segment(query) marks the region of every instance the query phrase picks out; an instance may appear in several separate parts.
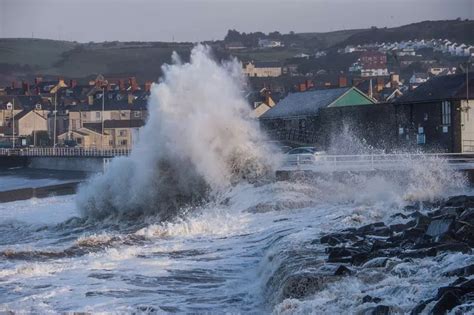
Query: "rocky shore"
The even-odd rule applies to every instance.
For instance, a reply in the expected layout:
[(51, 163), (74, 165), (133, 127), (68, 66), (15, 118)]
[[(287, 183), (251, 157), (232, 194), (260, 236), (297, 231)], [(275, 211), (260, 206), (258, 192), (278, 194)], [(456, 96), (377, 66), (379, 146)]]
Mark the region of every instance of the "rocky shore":
[[(419, 205), (406, 207), (400, 212), (392, 215), (392, 220), (399, 223), (388, 225), (382, 221), (356, 228), (351, 228), (335, 233), (327, 234), (311, 242), (320, 253), (322, 245), (324, 261), (313, 261), (311, 266), (303, 268), (301, 272), (281, 276), (280, 301), (300, 301), (324, 295), (323, 291), (329, 286), (362, 279), (374, 288), (389, 275), (393, 278), (393, 290), (398, 280), (411, 277), (426, 259), (430, 260), (434, 266), (444, 257), (455, 254), (472, 255), (474, 247), (474, 196), (457, 196), (437, 204), (423, 205), (429, 209), (420, 211)], [(390, 298), (381, 294), (379, 296), (361, 293), (358, 303), (358, 314), (380, 315), (385, 314), (448, 314), (474, 314), (474, 264), (469, 263), (465, 265), (450, 268), (448, 263), (448, 270), (434, 276), (440, 279), (437, 283), (447, 284), (431, 288), (429, 298), (419, 299), (413, 298), (410, 302), (412, 307), (403, 307), (387, 302)], [(293, 306), (289, 304), (281, 306), (279, 310), (290, 310)], [(295, 254), (289, 260), (297, 261)]]

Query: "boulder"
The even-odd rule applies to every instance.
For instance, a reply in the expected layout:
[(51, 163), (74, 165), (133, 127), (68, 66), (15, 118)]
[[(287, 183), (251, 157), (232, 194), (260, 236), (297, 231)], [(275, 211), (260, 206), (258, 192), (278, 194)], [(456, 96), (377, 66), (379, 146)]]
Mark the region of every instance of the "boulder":
[(339, 276), (346, 275), (350, 275), (354, 273), (352, 270), (343, 265), (340, 265), (335, 272), (334, 275)]
[(327, 283), (334, 281), (338, 277), (331, 276), (327, 276), (310, 273), (300, 273), (289, 276), (284, 283), (282, 290), (282, 300), (289, 298), (301, 299), (308, 296), (313, 294), (321, 290), (325, 287)]
[(362, 303), (377, 303), (381, 302), (382, 299), (377, 297), (373, 297), (369, 295), (367, 295), (362, 298)]
[(426, 231), (426, 234), (431, 237), (438, 237), (448, 232), (453, 228), (455, 220), (455, 218), (451, 216), (447, 216), (431, 221)]
[(456, 294), (451, 291), (446, 291), (441, 297), (438, 301), (433, 307), (431, 311), (431, 314), (436, 315), (444, 315), (456, 306), (460, 304), (461, 302), (459, 298)]

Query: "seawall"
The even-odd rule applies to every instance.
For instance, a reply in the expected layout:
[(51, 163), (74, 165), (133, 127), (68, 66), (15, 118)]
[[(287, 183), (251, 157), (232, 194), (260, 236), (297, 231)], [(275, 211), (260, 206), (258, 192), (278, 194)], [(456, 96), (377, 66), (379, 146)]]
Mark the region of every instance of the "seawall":
[(23, 188), (0, 192), (0, 203), (21, 200), (25, 200), (33, 198), (43, 198), (54, 195), (67, 195), (75, 193), (80, 182), (70, 182), (66, 183), (41, 187), (31, 188)]
[(106, 158), (100, 157), (28, 157), (27, 163), (29, 168), (42, 169), (70, 171), (97, 172), (102, 172), (104, 169), (104, 159)]

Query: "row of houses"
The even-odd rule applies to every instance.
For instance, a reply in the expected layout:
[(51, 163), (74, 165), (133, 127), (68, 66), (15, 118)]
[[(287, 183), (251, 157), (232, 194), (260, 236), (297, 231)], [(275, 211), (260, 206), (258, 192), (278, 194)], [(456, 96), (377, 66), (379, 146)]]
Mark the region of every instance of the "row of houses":
[(458, 43), (452, 42), (447, 39), (436, 39), (426, 40), (422, 39), (411, 40), (395, 42), (372, 43), (360, 45), (349, 45), (344, 48), (338, 50), (339, 53), (345, 53), (362, 52), (376, 50), (383, 53), (391, 52), (399, 56), (415, 56), (417, 50), (428, 48), (447, 54), (454, 56), (463, 56), (465, 57), (474, 56), (474, 46), (463, 43)]
[(130, 148), (139, 136), (139, 130), (147, 118), (147, 102), (150, 86), (146, 84), (142, 87), (138, 86), (134, 80), (130, 80), (129, 84), (112, 83), (100, 76), (85, 85), (78, 85), (73, 82), (65, 83), (62, 79), (45, 84), (37, 80), (31, 89), (24, 83), (21, 88), (10, 87), (0, 92), (0, 146), (40, 146), (59, 145), (76, 146), (86, 148)]
[[(312, 144), (326, 149), (339, 146), (333, 141), (348, 127), (355, 136), (366, 141), (367, 146), (390, 152), (411, 149), (423, 151), (446, 152), (474, 152), (474, 73), (436, 77), (422, 84), (416, 89), (405, 94), (392, 103), (379, 103), (355, 87), (313, 90), (291, 94), (261, 115), (259, 119), (262, 125), (273, 138), (300, 144)], [(344, 146), (338, 149), (344, 150)]]

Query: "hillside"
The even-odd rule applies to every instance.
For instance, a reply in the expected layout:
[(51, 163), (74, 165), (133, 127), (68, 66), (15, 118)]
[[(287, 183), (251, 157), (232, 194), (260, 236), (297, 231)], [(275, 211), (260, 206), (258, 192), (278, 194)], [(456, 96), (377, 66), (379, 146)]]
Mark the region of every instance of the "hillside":
[(353, 45), (378, 42), (391, 42), (414, 39), (430, 39), (435, 38), (448, 39), (455, 42), (469, 44), (474, 44), (474, 20), (448, 20), (446, 21), (425, 21), (393, 28), (372, 28), (368, 30), (363, 30), (352, 35), (345, 40), (340, 42), (335, 46), (342, 47), (349, 45)]
[[(67, 78), (85, 79), (99, 73), (112, 77), (136, 76), (142, 80), (155, 80), (161, 75), (161, 64), (170, 62), (172, 52), (177, 51), (184, 59), (188, 58), (193, 43), (133, 42), (82, 43), (40, 39), (0, 39), (0, 85), (6, 85), (13, 80), (32, 79), (35, 75), (50, 76), (63, 76)], [(372, 42), (398, 41), (419, 38), (447, 38), (454, 41), (474, 44), (474, 21), (450, 20), (452, 21), (428, 21), (392, 28), (381, 28), (346, 30), (322, 33), (297, 33), (281, 34), (277, 32), (266, 34), (259, 32), (246, 34), (231, 30), (225, 40), (211, 43), (218, 58), (227, 58), (230, 54), (242, 60), (286, 60), (301, 52), (312, 54), (316, 50), (322, 50)], [(258, 49), (255, 44), (261, 36), (284, 41), (285, 47), (270, 49)], [(231, 52), (222, 47), (231, 40), (241, 40), (249, 48)], [(231, 34), (234, 38), (227, 38)]]

